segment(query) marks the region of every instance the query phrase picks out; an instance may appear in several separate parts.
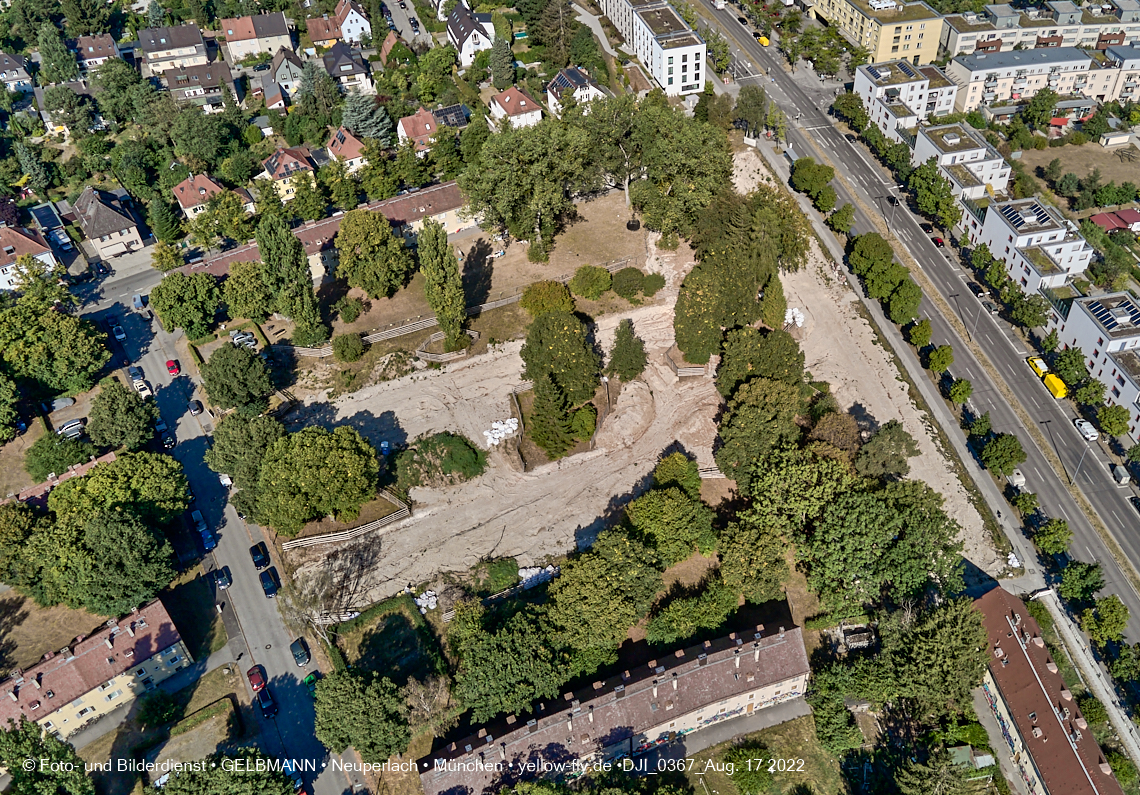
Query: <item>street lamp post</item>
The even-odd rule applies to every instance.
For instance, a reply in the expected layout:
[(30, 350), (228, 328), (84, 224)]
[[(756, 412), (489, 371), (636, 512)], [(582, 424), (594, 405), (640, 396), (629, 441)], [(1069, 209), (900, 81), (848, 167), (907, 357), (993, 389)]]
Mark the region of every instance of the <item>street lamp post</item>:
[(1078, 466), (1074, 474), (1070, 479), (1070, 484), (1072, 485), (1079, 474), (1084, 458), (1088, 451), (1091, 445), (1086, 441), (1086, 446), (1079, 461)]
[(982, 313), (982, 309), (980, 307), (976, 316), (973, 328), (970, 335), (971, 342), (976, 334), (976, 328), (979, 321)]

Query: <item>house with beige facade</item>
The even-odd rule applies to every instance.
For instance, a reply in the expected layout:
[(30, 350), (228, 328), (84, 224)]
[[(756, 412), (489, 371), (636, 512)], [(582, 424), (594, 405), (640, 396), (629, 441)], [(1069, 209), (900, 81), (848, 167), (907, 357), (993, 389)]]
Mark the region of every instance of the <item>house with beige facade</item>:
[(119, 198), (87, 186), (74, 205), (74, 211), (80, 228), (102, 258), (111, 258), (144, 247), (139, 227)]
[(249, 57), (263, 54), (274, 55), (281, 49), (291, 50), (293, 46), (289, 27), (283, 12), (276, 12), (219, 20), (220, 35), (226, 43), (231, 63), (237, 63)]
[(904, 59), (916, 66), (930, 64), (937, 59), (942, 28), (942, 16), (925, 2), (903, 2), (896, 0), (818, 0), (809, 6), (814, 15), (828, 21), (850, 42), (867, 50), (869, 54), (868, 62), (875, 63)]
[(197, 25), (187, 24), (173, 27), (150, 28), (139, 31), (139, 45), (143, 58), (142, 70), (144, 77), (158, 76), (170, 69), (179, 69), (188, 67), (206, 65), (209, 61), (205, 42)]
[(269, 179), (277, 190), (282, 202), (292, 201), (296, 192), (296, 180), (303, 179), (314, 181), (316, 169), (310, 152), (305, 146), (280, 148), (263, 161), (264, 172), (258, 178)]

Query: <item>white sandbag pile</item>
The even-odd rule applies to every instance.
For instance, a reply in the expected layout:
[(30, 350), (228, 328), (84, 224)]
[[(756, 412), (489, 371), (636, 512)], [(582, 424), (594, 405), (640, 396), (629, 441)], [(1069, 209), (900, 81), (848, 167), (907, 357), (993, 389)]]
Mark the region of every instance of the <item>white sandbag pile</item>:
[(491, 429), (483, 432), (489, 446), (496, 446), (503, 440), (515, 434), (518, 430), (518, 420), (512, 417), (502, 421), (493, 421)]

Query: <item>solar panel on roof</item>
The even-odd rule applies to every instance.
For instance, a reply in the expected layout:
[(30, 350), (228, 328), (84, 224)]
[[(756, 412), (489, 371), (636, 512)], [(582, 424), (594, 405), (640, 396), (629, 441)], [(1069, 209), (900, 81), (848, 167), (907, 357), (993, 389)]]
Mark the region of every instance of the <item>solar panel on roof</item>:
[(438, 122), (443, 125), (455, 128), (460, 128), (466, 126), (467, 122), (467, 118), (463, 105), (457, 104), (434, 111), (433, 114)]
[(867, 69), (869, 75), (876, 81), (881, 79), (881, 74), (874, 66), (869, 66)]
[(916, 73), (908, 63), (904, 61), (898, 61), (898, 67), (902, 72), (908, 76), (913, 78), (917, 78), (919, 76)]

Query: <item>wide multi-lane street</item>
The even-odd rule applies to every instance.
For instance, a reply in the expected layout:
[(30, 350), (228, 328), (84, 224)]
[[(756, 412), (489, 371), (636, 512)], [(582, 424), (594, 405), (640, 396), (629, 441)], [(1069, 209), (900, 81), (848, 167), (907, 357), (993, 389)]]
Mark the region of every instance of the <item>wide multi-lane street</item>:
[[(836, 90), (813, 78), (807, 88), (784, 69), (784, 57), (775, 46), (762, 48), (738, 22), (735, 7), (718, 10), (705, 0), (703, 12), (727, 35), (740, 82), (760, 84), (788, 116), (788, 147), (797, 155), (826, 159), (841, 178), (833, 182), (841, 204), (851, 201), (857, 209), (853, 233), (879, 231), (863, 208), (872, 208), (890, 221), (889, 227), (959, 317), (960, 321), (1045, 438), (1122, 549), (1133, 567), (1140, 563), (1140, 518), (1129, 500), (1134, 494), (1131, 486), (1118, 486), (1109, 473), (1107, 456), (1097, 444), (1087, 444), (1072, 425), (1073, 416), (1067, 404), (1054, 401), (1023, 360), (1032, 353), (1011, 331), (1008, 322), (986, 312), (966, 286), (969, 276), (952, 248), (937, 248), (904, 203), (894, 208), (887, 197), (901, 195), (891, 174), (875, 161), (863, 144), (848, 139), (834, 124), (826, 109)], [(1069, 554), (1079, 559), (1101, 562), (1106, 577), (1105, 593), (1117, 593), (1131, 613), (1127, 639), (1140, 641), (1140, 597), (1117, 565), (1106, 545), (1003, 394), (952, 325), (928, 296), (924, 296), (920, 314), (931, 319), (936, 344), (952, 344), (955, 352), (954, 376), (969, 379), (975, 387), (970, 403), (979, 412), (989, 412), (995, 430), (1017, 434), (1029, 458), (1022, 466), (1027, 489), (1038, 494), (1044, 513), (1066, 519), (1074, 535)]]

